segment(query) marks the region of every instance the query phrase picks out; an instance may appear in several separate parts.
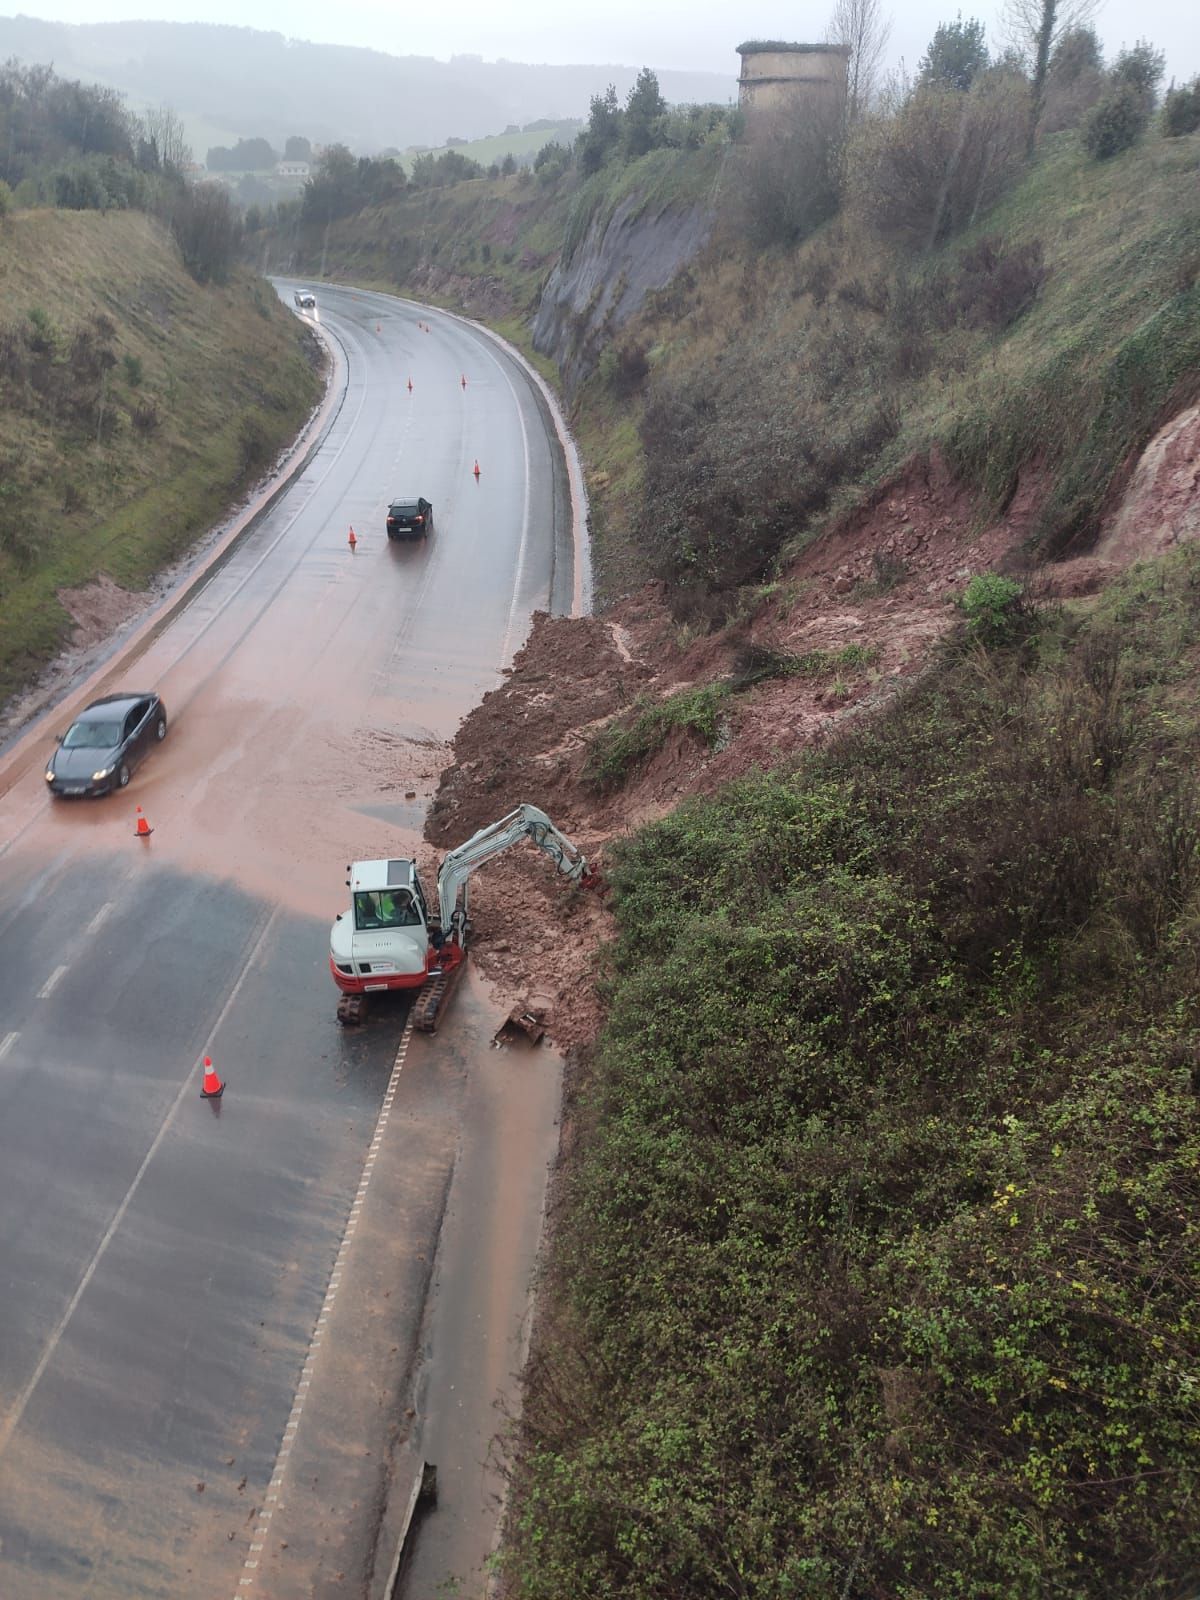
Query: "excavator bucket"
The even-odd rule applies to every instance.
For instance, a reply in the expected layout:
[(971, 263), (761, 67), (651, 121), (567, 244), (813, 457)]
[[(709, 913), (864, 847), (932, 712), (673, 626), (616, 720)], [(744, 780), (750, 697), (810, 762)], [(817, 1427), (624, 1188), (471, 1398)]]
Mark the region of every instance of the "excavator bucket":
[(495, 1042), (502, 1045), (511, 1043), (523, 1038), (535, 1045), (541, 1042), (547, 1031), (552, 1008), (548, 997), (538, 995), (525, 998), (513, 1007), (494, 1035)]

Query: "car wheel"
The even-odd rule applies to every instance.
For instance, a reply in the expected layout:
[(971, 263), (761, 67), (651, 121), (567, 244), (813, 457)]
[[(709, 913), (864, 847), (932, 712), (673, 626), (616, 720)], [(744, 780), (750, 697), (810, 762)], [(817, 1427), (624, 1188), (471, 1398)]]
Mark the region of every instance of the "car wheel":
[(166, 737), (167, 729), (167, 719), (165, 714), (160, 714), (155, 727), (155, 738), (160, 742)]
[(117, 783), (120, 788), (125, 788), (128, 784), (130, 780), (130, 769), (126, 763), (122, 762), (119, 767), (117, 773)]

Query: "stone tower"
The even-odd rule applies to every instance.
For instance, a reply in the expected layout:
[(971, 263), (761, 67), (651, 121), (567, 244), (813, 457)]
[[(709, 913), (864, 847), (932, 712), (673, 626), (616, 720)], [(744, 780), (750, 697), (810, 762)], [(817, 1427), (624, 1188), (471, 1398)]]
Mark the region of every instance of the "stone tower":
[(751, 136), (809, 105), (833, 106), (845, 93), (849, 49), (842, 45), (791, 43), (779, 41), (750, 41), (737, 47), (743, 62), (739, 79), (739, 106), (745, 115), (747, 134)]

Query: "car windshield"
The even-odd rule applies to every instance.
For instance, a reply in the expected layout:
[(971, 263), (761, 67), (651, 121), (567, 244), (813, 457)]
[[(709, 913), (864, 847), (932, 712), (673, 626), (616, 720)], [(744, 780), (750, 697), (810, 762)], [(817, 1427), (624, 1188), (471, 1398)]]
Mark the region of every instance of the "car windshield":
[(121, 723), (87, 721), (80, 721), (71, 726), (63, 740), (63, 747), (67, 749), (111, 749), (119, 745), (121, 738)]
[(381, 890), (377, 891), (357, 891), (354, 896), (355, 926), (359, 931), (420, 925), (420, 916), (412, 897), (404, 890)]

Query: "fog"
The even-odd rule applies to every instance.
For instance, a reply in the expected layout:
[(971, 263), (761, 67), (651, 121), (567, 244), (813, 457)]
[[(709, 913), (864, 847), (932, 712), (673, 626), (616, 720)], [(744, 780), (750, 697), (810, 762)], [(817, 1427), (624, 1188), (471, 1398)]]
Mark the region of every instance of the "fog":
[[(748, 38), (823, 39), (830, 8), (793, 6), (773, 0), (734, 5), (662, 0), (651, 9), (641, 0), (588, 0), (566, 5), (534, 0), (499, 7), (491, 0), (460, 0), (454, 7), (398, 4), (393, 0), (343, 0), (336, 8), (309, 0), (287, 5), (280, 0), (146, 0), (133, 5), (116, 0), (59, 0), (53, 8), (35, 13), (49, 20), (80, 23), (152, 18), (165, 21), (226, 23), (279, 32), (294, 38), (446, 59), (462, 54), (533, 63), (609, 63), (737, 74), (736, 45)], [(1109, 54), (1144, 37), (1167, 52), (1167, 77), (1188, 78), (1200, 70), (1200, 5), (1187, 0), (1107, 0), (1095, 23)], [(990, 44), (1000, 41), (997, 7), (945, 0), (914, 0), (894, 9), (889, 64), (914, 67), (939, 22), (974, 16), (985, 22)]]

